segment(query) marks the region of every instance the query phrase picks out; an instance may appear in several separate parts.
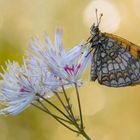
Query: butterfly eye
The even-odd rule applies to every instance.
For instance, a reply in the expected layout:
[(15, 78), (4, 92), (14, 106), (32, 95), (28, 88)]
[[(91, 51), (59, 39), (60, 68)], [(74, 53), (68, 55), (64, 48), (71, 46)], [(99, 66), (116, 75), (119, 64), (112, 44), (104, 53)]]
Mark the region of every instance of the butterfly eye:
[(91, 34), (95, 34), (99, 33), (99, 29), (97, 25), (96, 27), (94, 23), (93, 26), (92, 24), (90, 31), (91, 29)]
[(95, 33), (99, 32), (99, 28), (97, 27), (95, 27), (94, 30)]

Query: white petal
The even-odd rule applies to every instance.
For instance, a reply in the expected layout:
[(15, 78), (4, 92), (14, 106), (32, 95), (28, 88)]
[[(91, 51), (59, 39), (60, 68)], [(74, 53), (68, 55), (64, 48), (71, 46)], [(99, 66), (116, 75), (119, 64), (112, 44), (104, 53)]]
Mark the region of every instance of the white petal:
[(47, 33), (45, 33), (45, 41), (47, 45), (49, 51), (52, 52), (53, 50), (53, 46), (51, 41)]
[(56, 50), (56, 54), (61, 55), (61, 53), (62, 53), (64, 49), (62, 47), (62, 29), (58, 28), (57, 28), (55, 32), (55, 44)]
[(78, 57), (78, 56), (82, 54), (82, 48), (83, 50), (82, 46), (78, 46), (80, 45), (76, 46), (68, 51), (66, 56), (67, 57), (63, 58), (69, 61), (73, 60)]
[[(83, 75), (87, 67), (91, 61), (92, 55), (92, 54), (93, 53), (87, 54), (89, 53), (90, 49), (88, 47), (87, 50), (83, 53), (81, 58), (78, 63), (79, 64), (81, 64), (81, 68), (79, 70), (77, 74), (77, 78), (78, 80), (81, 76), (82, 75)], [(87, 55), (88, 54), (88, 57)]]

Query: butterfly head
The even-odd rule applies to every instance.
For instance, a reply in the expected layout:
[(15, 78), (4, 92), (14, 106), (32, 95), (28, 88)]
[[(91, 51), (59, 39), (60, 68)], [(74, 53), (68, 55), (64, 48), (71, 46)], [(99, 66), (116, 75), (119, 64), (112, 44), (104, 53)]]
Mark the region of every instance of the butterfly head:
[(97, 34), (100, 32), (99, 27), (100, 26), (95, 25), (95, 23), (91, 26), (90, 30), (91, 34), (94, 34), (92, 35)]
[(101, 20), (101, 19), (103, 15), (102, 12), (98, 18), (98, 12), (96, 8), (95, 14), (96, 12), (96, 16), (97, 24), (94, 23), (91, 27), (90, 30), (92, 35), (100, 33), (99, 27)]

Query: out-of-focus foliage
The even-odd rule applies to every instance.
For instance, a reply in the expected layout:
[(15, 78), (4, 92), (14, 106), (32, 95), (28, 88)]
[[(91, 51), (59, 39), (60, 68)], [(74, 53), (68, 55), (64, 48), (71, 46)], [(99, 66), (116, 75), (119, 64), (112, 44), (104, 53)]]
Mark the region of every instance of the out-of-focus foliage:
[[(22, 59), (24, 52), (27, 48), (29, 40), (34, 34), (42, 36), (41, 34), (46, 30), (52, 37), (56, 26), (60, 26), (64, 29), (63, 38), (65, 47), (71, 47), (88, 38), (89, 34), (89, 27), (85, 24), (83, 15), (84, 11), (91, 0), (51, 0), (0, 0), (0, 64), (4, 66), (4, 62), (8, 59), (12, 60), (16, 60), (22, 63)], [(84, 119), (86, 123), (87, 131), (93, 137), (97, 140), (140, 140), (140, 135), (139, 131), (140, 129), (140, 86), (121, 88), (117, 89), (105, 87), (93, 82), (87, 82), (80, 90), (83, 109)], [(0, 117), (0, 140), (59, 140), (57, 139), (66, 140), (80, 140), (82, 137), (76, 137), (73, 133), (61, 126), (50, 117), (42, 112), (31, 107), (18, 116), (12, 117)], [(135, 43), (140, 45), (140, 14), (139, 10), (140, 4), (139, 0), (109, 0), (107, 1), (116, 6), (121, 16), (121, 21), (119, 29), (115, 33)], [(73, 95), (75, 94), (74, 90), (68, 92), (71, 93), (71, 99), (74, 105), (75, 101)], [(87, 73), (86, 80), (89, 75), (89, 73)], [(53, 99), (56, 103), (58, 102), (54, 99)]]

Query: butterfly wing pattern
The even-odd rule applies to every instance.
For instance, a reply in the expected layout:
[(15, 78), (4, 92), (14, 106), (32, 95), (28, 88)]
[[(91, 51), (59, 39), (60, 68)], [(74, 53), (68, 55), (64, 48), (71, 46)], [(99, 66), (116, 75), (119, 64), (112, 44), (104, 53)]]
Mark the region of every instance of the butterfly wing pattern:
[(140, 47), (118, 36), (106, 33), (101, 33), (98, 42), (100, 42), (100, 46), (99, 44), (98, 47), (94, 49), (92, 61), (91, 66), (91, 81), (95, 81), (97, 78), (99, 83), (110, 87), (122, 87), (131, 85), (135, 85), (140, 83), (140, 62), (139, 64), (140, 58)]
[(105, 36), (109, 38), (113, 39), (117, 41), (117, 43), (119, 43), (122, 47), (127, 48), (127, 49), (140, 63), (140, 46), (137, 45), (131, 42), (130, 42), (127, 40), (123, 38), (116, 35), (111, 34), (107, 33), (104, 33)]

